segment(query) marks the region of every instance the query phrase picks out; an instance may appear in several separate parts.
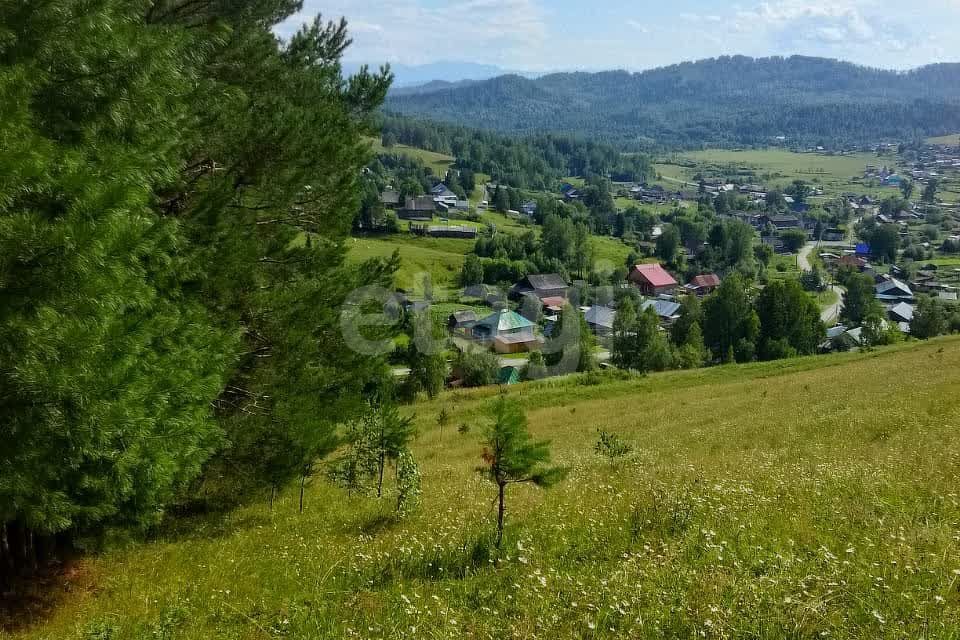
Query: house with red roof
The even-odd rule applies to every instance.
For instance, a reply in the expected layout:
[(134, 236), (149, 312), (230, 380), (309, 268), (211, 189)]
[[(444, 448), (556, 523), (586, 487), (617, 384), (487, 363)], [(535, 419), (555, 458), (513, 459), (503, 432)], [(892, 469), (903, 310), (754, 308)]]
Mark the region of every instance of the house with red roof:
[(705, 296), (710, 294), (720, 286), (721, 280), (719, 276), (711, 273), (712, 274), (702, 274), (694, 277), (686, 287), (687, 290), (699, 296)]
[(678, 282), (659, 264), (639, 264), (632, 268), (628, 277), (629, 281), (640, 289), (641, 293), (648, 296), (654, 296), (673, 293), (678, 286)]

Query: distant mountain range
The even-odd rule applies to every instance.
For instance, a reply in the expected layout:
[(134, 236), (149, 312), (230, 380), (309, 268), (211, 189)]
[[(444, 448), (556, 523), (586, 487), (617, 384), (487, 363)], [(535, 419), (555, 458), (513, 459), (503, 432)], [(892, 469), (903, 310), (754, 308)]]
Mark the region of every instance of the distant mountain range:
[[(463, 81), (480, 81), (511, 74), (519, 75), (525, 77), (536, 77), (537, 74), (509, 70), (493, 65), (489, 65), (466, 62), (445, 61), (421, 65), (391, 64), (391, 69), (395, 76), (394, 89), (401, 89), (436, 83), (435, 88), (442, 88), (442, 83), (457, 85)], [(361, 68), (359, 63), (344, 63), (344, 70), (349, 76)]]
[(697, 61), (643, 72), (559, 73), (532, 79), (513, 74), (466, 82), (439, 82), (394, 91), (387, 102), (387, 111), (511, 133), (554, 131), (580, 134), (637, 146), (681, 146), (762, 144), (784, 136), (790, 145), (821, 144), (829, 147), (886, 140), (907, 140), (960, 131), (960, 64), (937, 64), (906, 72), (872, 69), (830, 59), (802, 57), (756, 59), (738, 56)]

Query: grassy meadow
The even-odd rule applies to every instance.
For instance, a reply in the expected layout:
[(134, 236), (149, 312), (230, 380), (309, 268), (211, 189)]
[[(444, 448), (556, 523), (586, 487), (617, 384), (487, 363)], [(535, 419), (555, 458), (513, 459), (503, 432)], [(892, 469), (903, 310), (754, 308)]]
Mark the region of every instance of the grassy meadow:
[[(120, 546), (77, 563), (36, 608), (20, 615), (4, 637), (20, 640), (175, 638), (187, 640), (293, 638), (955, 638), (960, 636), (960, 397), (960, 339), (950, 338), (870, 352), (635, 377), (567, 377), (509, 389), (525, 405), (534, 435), (551, 439), (555, 462), (569, 468), (567, 480), (547, 491), (519, 485), (509, 488), (506, 543), (499, 558), (491, 547), (495, 489), (474, 471), (480, 461), (479, 433), (496, 390), (455, 391), (412, 407), (421, 433), (413, 449), (423, 472), (422, 505), (404, 520), (392, 518), (392, 501), (350, 495), (317, 478), (307, 487), (306, 512), (298, 516), (296, 488), (284, 492), (271, 511), (266, 498), (224, 516), (174, 521), (150, 540)], [(612, 463), (593, 452), (599, 428), (616, 434), (634, 447), (628, 457)], [(444, 408), (452, 418), (441, 434), (436, 417)]]
[(349, 238), (348, 243), (349, 250), (348, 259), (358, 263), (371, 258), (382, 257), (390, 257), (394, 251), (399, 251), (401, 262), (395, 277), (396, 286), (408, 290), (415, 290), (421, 286), (422, 274), (429, 274), (433, 283), (438, 286), (451, 285), (455, 283), (462, 267), (465, 257), (474, 247), (474, 241), (470, 240), (439, 238), (424, 238), (401, 234), (395, 234), (390, 236)]
[(926, 143), (940, 145), (955, 145), (960, 146), (960, 134), (953, 134), (944, 136), (928, 138)]
[(661, 160), (654, 168), (662, 177), (662, 185), (675, 188), (686, 180), (689, 189), (695, 175), (702, 171), (708, 175), (712, 172), (719, 171), (730, 177), (738, 174), (748, 181), (754, 181), (762, 185), (784, 187), (799, 179), (822, 187), (828, 196), (834, 196), (848, 191), (878, 196), (896, 193), (893, 189), (862, 184), (861, 177), (867, 164), (882, 165), (896, 165), (897, 160), (893, 157), (879, 157), (870, 153), (863, 153), (844, 155), (830, 155), (810, 153), (798, 153), (781, 149), (763, 149), (759, 150), (707, 150), (682, 154)]
[(381, 140), (374, 140), (372, 143), (372, 151), (376, 154), (393, 154), (405, 156), (422, 161), (426, 165), (431, 168), (436, 176), (443, 178), (452, 164), (457, 160), (454, 157), (443, 154), (405, 145), (398, 144), (388, 149), (383, 146)]

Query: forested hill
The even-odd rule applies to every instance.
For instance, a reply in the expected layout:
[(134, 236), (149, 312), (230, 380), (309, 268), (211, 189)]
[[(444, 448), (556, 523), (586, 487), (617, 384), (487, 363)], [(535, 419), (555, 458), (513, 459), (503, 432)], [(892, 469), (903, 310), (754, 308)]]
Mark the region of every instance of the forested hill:
[(905, 140), (960, 130), (960, 64), (939, 64), (904, 72), (871, 69), (833, 60), (806, 57), (770, 58), (726, 57), (676, 65), (636, 74), (622, 71), (554, 74), (533, 80), (511, 75), (461, 86), (442, 86), (416, 94), (392, 95), (387, 108), (398, 113), (421, 116), (513, 133), (553, 131), (588, 135), (620, 143), (679, 146), (764, 144), (781, 135), (794, 145), (869, 143), (884, 139)]

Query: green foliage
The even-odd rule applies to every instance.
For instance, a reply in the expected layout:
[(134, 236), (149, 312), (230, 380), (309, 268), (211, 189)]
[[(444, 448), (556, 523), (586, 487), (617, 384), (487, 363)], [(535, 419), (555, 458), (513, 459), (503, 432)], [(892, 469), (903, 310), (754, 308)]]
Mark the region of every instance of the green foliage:
[(372, 492), (382, 498), (386, 467), (393, 462), (395, 466), (402, 455), (409, 452), (409, 447), (416, 434), (413, 418), (401, 416), (398, 409), (387, 401), (369, 406), (361, 418), (348, 425), (346, 436), (346, 450), (330, 467), (329, 477), (348, 490), (362, 493)]
[(460, 284), (465, 287), (482, 284), (484, 280), (484, 270), (479, 257), (475, 254), (468, 254), (465, 259), (463, 267), (461, 271), (460, 280)]
[(410, 451), (404, 449), (396, 458), (396, 486), (397, 499), (396, 510), (401, 518), (406, 516), (416, 507), (422, 492), (422, 479), (419, 467)]
[(855, 273), (845, 279), (844, 285), (847, 289), (843, 295), (843, 309), (841, 315), (842, 319), (854, 326), (862, 324), (867, 317), (871, 315), (881, 314), (880, 306), (875, 297), (875, 284), (870, 275)]
[(633, 447), (617, 435), (603, 430), (598, 430), (598, 439), (594, 446), (594, 450), (597, 454), (606, 458), (612, 463), (623, 458), (632, 453)]
[(494, 354), (487, 351), (473, 350), (467, 350), (459, 353), (454, 364), (454, 371), (461, 379), (465, 387), (477, 387), (495, 384), (498, 379), (500, 368), (499, 360)]
[(443, 390), (449, 373), (449, 369), (445, 352), (446, 334), (440, 327), (436, 326), (429, 311), (413, 315), (412, 334), (406, 348), (406, 363), (410, 372), (401, 388), (401, 394), (412, 401), (421, 391), (431, 398), (435, 397)]
[(876, 259), (884, 263), (895, 263), (901, 243), (898, 225), (890, 224), (882, 224), (875, 227), (864, 239), (870, 246), (871, 256)]
[(206, 468), (213, 479), (231, 471), (231, 499), (244, 494), (245, 483), (272, 485), (310, 473), (314, 460), (336, 445), (335, 425), (357, 413), (367, 392), (387, 378), (383, 360), (349, 350), (341, 336), (339, 312), (350, 291), (365, 284), (386, 284), (395, 265), (383, 260), (358, 270), (345, 268), (343, 242), (363, 201), (359, 176), (368, 158), (364, 137), (372, 132), (372, 114), (386, 95), (389, 73), (341, 78), (338, 62), (348, 43), (345, 25), (314, 22), (281, 44), (271, 29), (300, 8), (294, 1), (197, 2), (5, 2), (0, 57), (0, 147), (0, 343), (2, 440), (13, 444), (0, 450), (0, 522), (19, 535), (89, 532), (113, 524), (154, 525)]
[(505, 507), (505, 489), (509, 484), (529, 483), (548, 488), (563, 476), (561, 468), (547, 466), (550, 461), (549, 442), (533, 440), (529, 432), (525, 414), (519, 402), (501, 394), (488, 410), (490, 423), (485, 430), (482, 442), (483, 475), (498, 487), (498, 514), (496, 548), (500, 548), (503, 536)]
[(549, 339), (544, 347), (545, 357), (545, 363), (561, 373), (586, 372), (596, 368), (596, 360), (594, 355), (595, 339), (586, 322), (584, 317), (569, 301), (563, 308), (557, 321), (554, 325)]
[(780, 238), (783, 242), (786, 249), (792, 253), (796, 253), (807, 243), (807, 236), (806, 232), (800, 229), (790, 229), (780, 233)]
[(638, 314), (631, 298), (625, 298), (621, 304), (614, 322), (614, 332), (612, 353), (613, 363), (620, 368), (634, 370), (642, 373), (650, 371), (663, 371), (673, 367), (673, 355), (666, 335), (660, 330), (658, 317), (652, 307)]
[(790, 280), (773, 281), (761, 291), (756, 300), (756, 311), (760, 323), (759, 346), (758, 356), (762, 359), (776, 359), (798, 355), (813, 355), (826, 337), (825, 328), (820, 318), (820, 311), (815, 299), (803, 290), (798, 282)]
[(547, 377), (548, 373), (545, 358), (542, 352), (538, 351), (534, 351), (529, 354), (528, 361), (523, 373), (523, 380), (537, 380)]
[[(611, 145), (570, 135), (546, 134), (523, 137), (497, 135), (490, 132), (477, 130), (475, 122), (465, 122), (465, 128), (434, 121), (423, 121), (401, 117), (386, 117), (383, 123), (384, 131), (396, 137), (399, 141), (414, 147), (457, 156), (457, 167), (490, 176), (493, 182), (515, 188), (552, 192), (561, 179), (568, 176), (606, 176), (623, 181), (642, 181), (653, 173), (649, 158), (640, 154), (625, 155)], [(541, 128), (557, 132), (555, 126)]]
[(672, 265), (677, 263), (680, 248), (681, 238), (679, 230), (673, 225), (665, 225), (660, 236), (656, 240), (656, 256), (666, 263)]
[(696, 322), (690, 326), (685, 340), (676, 351), (675, 360), (676, 367), (682, 369), (693, 369), (702, 367), (708, 362), (710, 354), (705, 345), (700, 324)]
[(754, 309), (746, 284), (739, 274), (735, 273), (726, 278), (716, 292), (704, 301), (704, 340), (714, 357), (724, 362), (745, 362), (753, 359), (756, 352), (756, 344), (760, 331), (760, 321)]
[(804, 272), (800, 275), (799, 281), (804, 290), (810, 292), (818, 292), (822, 291), (827, 287), (823, 272), (818, 265), (814, 265), (812, 269)]
[(912, 321), (910, 325), (910, 334), (921, 339), (929, 339), (943, 334), (948, 331), (948, 321), (947, 312), (943, 304), (939, 299), (928, 296), (920, 296), (917, 300)]

